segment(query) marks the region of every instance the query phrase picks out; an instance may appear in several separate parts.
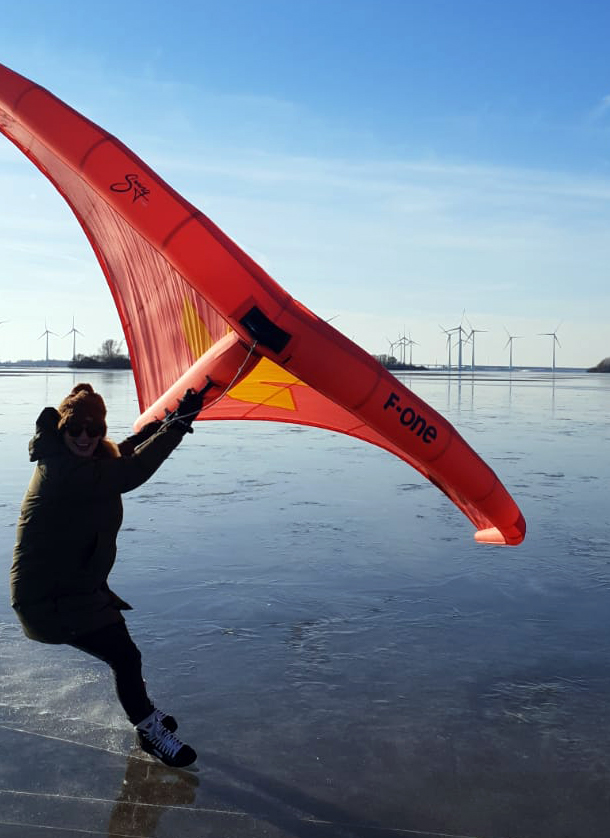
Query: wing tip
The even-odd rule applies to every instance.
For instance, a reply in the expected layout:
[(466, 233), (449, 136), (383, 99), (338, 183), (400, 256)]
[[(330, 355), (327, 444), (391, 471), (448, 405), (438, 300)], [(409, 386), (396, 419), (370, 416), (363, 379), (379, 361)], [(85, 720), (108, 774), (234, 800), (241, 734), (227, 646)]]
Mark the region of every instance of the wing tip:
[(524, 540), (525, 534), (525, 520), (521, 517), (518, 523), (507, 532), (502, 532), (496, 527), (485, 528), (477, 531), (474, 536), (475, 541), (479, 543), (506, 546), (517, 546)]

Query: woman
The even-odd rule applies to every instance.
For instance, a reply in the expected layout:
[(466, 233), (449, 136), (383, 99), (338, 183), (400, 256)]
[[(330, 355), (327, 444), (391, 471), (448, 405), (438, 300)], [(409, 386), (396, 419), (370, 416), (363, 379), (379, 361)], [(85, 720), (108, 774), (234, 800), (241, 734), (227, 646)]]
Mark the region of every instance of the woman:
[(46, 407), (36, 421), (36, 433), (29, 445), (30, 459), (37, 464), (22, 505), (11, 572), (11, 600), (27, 637), (45, 643), (68, 644), (106, 662), (113, 670), (118, 698), (135, 729), (142, 748), (168, 765), (182, 767), (196, 761), (196, 752), (173, 734), (177, 727), (175, 719), (155, 708), (147, 694), (141, 670), (141, 654), (128, 633), (122, 611), (131, 607), (109, 589), (107, 580), (116, 556), (116, 539), (123, 517), (121, 495), (145, 483), (180, 442), (202, 405), (203, 394), (188, 390), (175, 412), (162, 421), (153, 422), (118, 446), (106, 438), (106, 408), (102, 398), (89, 384), (77, 384), (57, 409)]

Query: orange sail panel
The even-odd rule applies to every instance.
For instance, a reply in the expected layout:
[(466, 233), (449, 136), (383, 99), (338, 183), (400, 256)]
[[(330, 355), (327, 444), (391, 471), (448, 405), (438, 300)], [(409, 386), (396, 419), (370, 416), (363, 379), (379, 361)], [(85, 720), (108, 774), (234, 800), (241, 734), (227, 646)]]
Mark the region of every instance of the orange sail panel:
[(338, 431), (380, 446), (406, 461), (441, 489), (475, 525), (477, 541), (516, 545), (524, 539), (525, 523), (519, 509), (498, 478), (446, 420), (386, 371), (375, 359), (288, 294), (208, 218), (175, 191), (125, 145), (41, 87), (0, 64), (0, 130), (40, 169), (67, 201), (92, 245), (114, 298), (128, 344), (142, 416), (137, 425), (173, 406), (185, 386), (202, 386), (210, 378), (216, 385), (200, 419), (260, 419), (318, 426)]

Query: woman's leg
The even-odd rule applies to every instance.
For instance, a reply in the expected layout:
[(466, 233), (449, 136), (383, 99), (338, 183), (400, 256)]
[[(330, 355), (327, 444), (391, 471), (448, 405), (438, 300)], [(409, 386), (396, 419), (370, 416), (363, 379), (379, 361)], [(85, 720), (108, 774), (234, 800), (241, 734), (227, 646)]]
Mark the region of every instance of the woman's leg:
[(136, 728), (141, 748), (172, 767), (184, 767), (191, 764), (198, 758), (193, 748), (181, 741), (173, 732), (176, 728), (175, 719), (156, 710), (148, 697), (141, 670), (141, 654), (131, 638), (124, 621), (90, 633), (76, 637), (69, 645), (85, 652), (107, 663), (113, 670), (118, 697), (130, 721)]
[(152, 713), (155, 708), (148, 696), (142, 673), (140, 651), (132, 639), (125, 623), (120, 622), (74, 638), (70, 645), (103, 661), (111, 667), (114, 676), (117, 695), (131, 723), (136, 725)]

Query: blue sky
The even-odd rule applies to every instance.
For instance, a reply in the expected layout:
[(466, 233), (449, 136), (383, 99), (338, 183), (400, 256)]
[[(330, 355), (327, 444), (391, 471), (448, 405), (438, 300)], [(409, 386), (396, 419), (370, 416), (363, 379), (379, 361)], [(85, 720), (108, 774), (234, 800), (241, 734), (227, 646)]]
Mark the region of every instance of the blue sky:
[[(380, 353), (405, 330), (414, 339), (413, 360), (421, 364), (446, 361), (446, 339), (439, 326), (456, 327), (464, 314), (477, 330), (476, 361), (482, 364), (508, 364), (507, 331), (521, 338), (513, 344), (515, 364), (550, 365), (551, 340), (538, 334), (559, 328), (558, 366), (589, 366), (610, 354), (610, 56), (610, 6), (603, 2), (480, 2), (473, 0), (238, 0), (161, 3), (108, 1), (94, 8), (80, 2), (24, 2), (3, 6), (0, 36), (0, 61), (46, 87), (125, 142), (186, 197), (203, 210), (295, 296), (370, 352)], [(110, 294), (81, 230), (55, 191), (23, 156), (0, 137), (0, 321), (0, 359), (44, 356), (44, 325), (62, 336), (75, 324), (82, 331), (76, 350), (95, 351), (105, 338), (122, 336)], [(50, 336), (50, 355), (68, 358), (72, 339)]]

